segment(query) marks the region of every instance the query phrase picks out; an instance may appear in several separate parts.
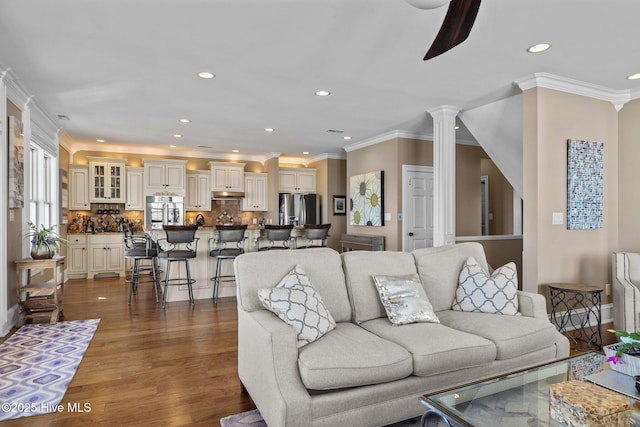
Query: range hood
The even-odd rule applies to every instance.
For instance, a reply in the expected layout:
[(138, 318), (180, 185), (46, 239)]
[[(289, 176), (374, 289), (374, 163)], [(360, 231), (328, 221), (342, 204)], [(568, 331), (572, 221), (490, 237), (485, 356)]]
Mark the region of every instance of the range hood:
[(245, 193), (243, 192), (221, 191), (213, 191), (212, 194), (212, 200), (219, 200), (236, 199), (240, 199), (245, 197)]

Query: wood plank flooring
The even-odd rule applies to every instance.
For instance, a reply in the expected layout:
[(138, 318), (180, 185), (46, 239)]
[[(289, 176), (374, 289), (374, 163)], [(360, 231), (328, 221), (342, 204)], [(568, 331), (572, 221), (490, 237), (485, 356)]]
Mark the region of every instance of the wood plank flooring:
[(221, 298), (216, 306), (211, 300), (197, 300), (194, 309), (186, 302), (167, 303), (166, 310), (156, 303), (151, 284), (142, 284), (131, 305), (127, 304), (128, 286), (122, 278), (104, 278), (91, 280), (70, 280), (64, 287), (64, 320), (100, 318), (100, 325), (62, 401), (66, 409), (68, 403), (90, 404), (92, 411), (80, 413), (63, 412), (36, 416), (2, 422), (3, 426), (79, 426), (91, 424), (110, 426), (178, 426), (187, 425), (218, 426), (221, 417), (256, 408), (247, 395), (242, 393), (237, 374), (237, 315), (235, 298)]
[[(242, 393), (237, 374), (237, 315), (235, 298), (224, 298), (216, 305), (210, 300), (199, 300), (192, 309), (187, 301), (168, 303), (166, 310), (156, 303), (151, 284), (142, 284), (131, 305), (127, 304), (128, 286), (123, 279), (105, 278), (90, 280), (71, 280), (65, 285), (64, 300), (64, 320), (101, 318), (100, 325), (62, 402), (65, 407), (70, 403), (91, 404), (91, 411), (82, 413), (63, 412), (5, 421), (2, 426), (80, 426), (91, 424), (110, 426), (178, 426), (187, 425), (218, 426), (221, 417), (255, 408), (248, 395)], [(613, 325), (603, 325), (604, 344), (615, 342), (615, 336), (605, 331)], [(587, 348), (571, 350), (575, 353)]]

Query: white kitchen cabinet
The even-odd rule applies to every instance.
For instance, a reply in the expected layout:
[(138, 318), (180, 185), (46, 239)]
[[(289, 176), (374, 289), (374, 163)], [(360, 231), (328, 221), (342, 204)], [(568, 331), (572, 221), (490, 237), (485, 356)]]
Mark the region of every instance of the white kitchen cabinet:
[(88, 271), (88, 257), (87, 234), (68, 234), (67, 239), (68, 243), (67, 250), (67, 268), (66, 273), (68, 278), (72, 279), (77, 278), (86, 278)]
[(114, 203), (125, 203), (125, 167), (126, 159), (115, 159), (95, 157), (88, 156), (90, 177), (89, 184), (90, 202), (95, 203), (107, 202)]
[(211, 179), (212, 177), (211, 190), (213, 191), (244, 192), (244, 171), (245, 163), (217, 162), (209, 162), (211, 169)]
[(167, 192), (185, 196), (186, 166), (186, 160), (171, 160), (143, 159), (144, 165), (144, 191), (145, 195), (151, 195), (158, 192)]
[(283, 193), (316, 193), (316, 169), (302, 168), (280, 168), (279, 173), (279, 191)]
[(210, 211), (211, 209), (210, 171), (188, 171), (186, 175), (186, 186), (185, 209), (187, 211)]
[(105, 233), (103, 234), (94, 234), (88, 235), (88, 278), (92, 279), (95, 275), (107, 273), (121, 275), (123, 275), (125, 266), (124, 259), (124, 242), (122, 233)]
[(89, 185), (89, 169), (87, 166), (69, 165), (69, 188), (70, 192), (69, 197), (69, 210), (90, 210)]
[(126, 173), (126, 195), (125, 210), (144, 210), (143, 180), (144, 170), (142, 167), (128, 167)]
[(267, 193), (268, 195), (267, 174), (261, 173), (245, 173), (245, 196), (241, 201), (241, 211), (268, 211), (268, 200)]

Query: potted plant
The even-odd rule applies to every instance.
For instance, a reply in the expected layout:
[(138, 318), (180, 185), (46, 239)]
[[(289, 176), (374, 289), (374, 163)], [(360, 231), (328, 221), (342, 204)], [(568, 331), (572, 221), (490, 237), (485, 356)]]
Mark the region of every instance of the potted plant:
[(640, 356), (640, 341), (640, 332), (632, 332), (621, 330), (609, 330), (609, 332), (614, 333), (618, 336), (621, 342), (603, 347), (608, 362), (610, 362), (613, 369), (631, 376), (635, 376), (640, 375)]
[(34, 259), (48, 259), (53, 257), (59, 250), (61, 244), (66, 245), (67, 241), (59, 236), (54, 230), (56, 226), (54, 225), (47, 227), (41, 225), (39, 229), (34, 223), (28, 222), (30, 230), (24, 238), (31, 237), (31, 257)]

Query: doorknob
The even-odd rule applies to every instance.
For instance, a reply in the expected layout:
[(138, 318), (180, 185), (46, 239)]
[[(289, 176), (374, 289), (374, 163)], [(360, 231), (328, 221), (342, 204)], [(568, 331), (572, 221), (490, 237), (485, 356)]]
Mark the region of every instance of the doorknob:
[(414, 236), (414, 233), (413, 232), (409, 232), (409, 236)]

